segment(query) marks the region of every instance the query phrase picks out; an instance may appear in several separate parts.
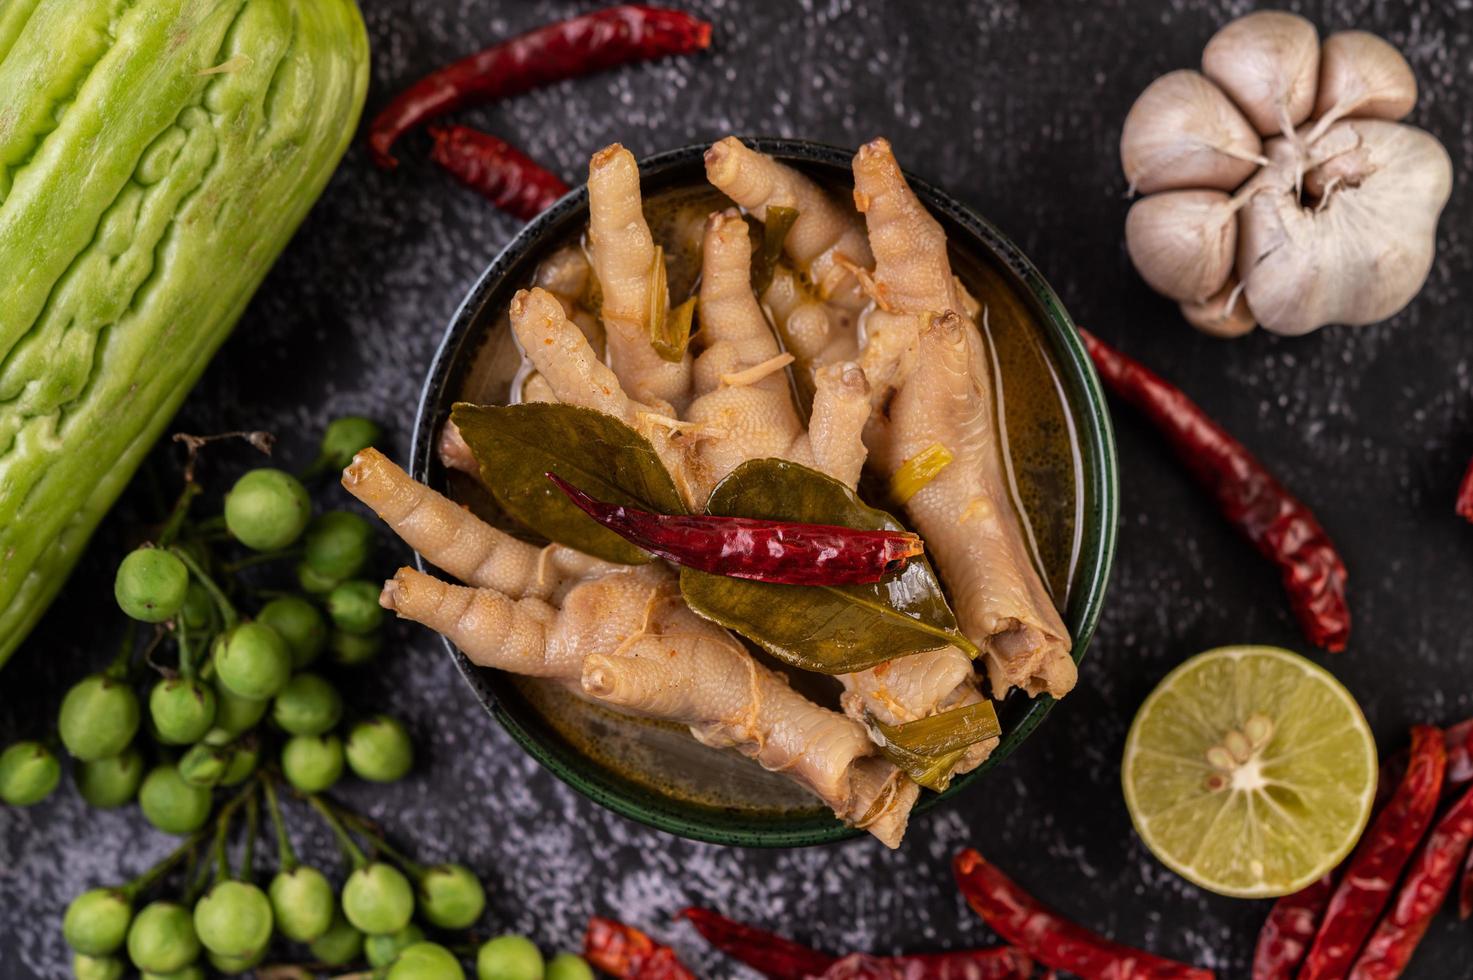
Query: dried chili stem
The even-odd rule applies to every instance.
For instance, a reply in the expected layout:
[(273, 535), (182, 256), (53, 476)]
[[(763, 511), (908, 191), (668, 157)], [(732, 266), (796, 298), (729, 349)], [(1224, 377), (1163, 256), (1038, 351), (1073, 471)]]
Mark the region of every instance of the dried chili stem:
[(874, 583), (903, 568), (909, 558), (923, 553), (922, 540), (912, 532), (855, 529), (840, 526), (710, 515), (660, 515), (630, 507), (598, 501), (551, 472), (545, 474), (570, 500), (597, 522), (640, 547), (675, 564), (718, 575), (767, 582), (798, 585), (834, 585)]
[(1329, 903), (1323, 921), (1299, 975), (1300, 980), (1327, 980), (1345, 975), (1387, 901), (1397, 879), (1429, 825), (1442, 788), (1446, 755), (1442, 733), (1432, 726), (1414, 726), (1409, 764), (1397, 790), (1358, 844)]
[(1184, 393), (1138, 363), (1106, 345), (1085, 330), (1079, 332), (1106, 388), (1141, 411), (1164, 435), (1191, 475), (1214, 496), (1221, 512), (1266, 557), (1278, 565), (1293, 609), (1309, 642), (1333, 652), (1344, 650), (1349, 638), (1350, 614), (1345, 595), (1346, 568), (1328, 535), (1308, 507), (1291, 495), (1243, 445), (1215, 423)]
[(368, 144), (376, 164), (390, 170), (398, 164), (390, 152), (395, 141), (411, 128), (465, 106), (502, 99), (570, 78), (579, 77), (630, 63), (701, 50), (710, 45), (711, 25), (682, 12), (646, 6), (626, 5), (605, 8), (544, 26), (492, 46), (425, 76), (398, 95), (370, 124)]

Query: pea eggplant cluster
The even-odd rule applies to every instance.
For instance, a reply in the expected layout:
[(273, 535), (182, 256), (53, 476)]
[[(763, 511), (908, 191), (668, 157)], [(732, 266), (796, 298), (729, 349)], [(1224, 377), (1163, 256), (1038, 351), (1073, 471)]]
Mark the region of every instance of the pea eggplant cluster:
[[(73, 685), (61, 703), (54, 737), (14, 744), (0, 754), (0, 801), (17, 807), (38, 803), (55, 791), (63, 771), (55, 743), (71, 756), (77, 790), (91, 806), (116, 809), (136, 800), (144, 818), (159, 831), (184, 838), (177, 850), (128, 883), (89, 889), (67, 907), (62, 926), (78, 980), (117, 980), (133, 967), (145, 977), (196, 980), (210, 970), (231, 976), (261, 964), (279, 938), (302, 948), (294, 959), (335, 969), (361, 963), (392, 980), (456, 980), (464, 976), (458, 953), (426, 937), (427, 928), (460, 951), (485, 908), (485, 891), (474, 873), (459, 864), (421, 865), (392, 847), (379, 828), (325, 795), (348, 773), (373, 784), (397, 781), (413, 768), (414, 746), (401, 720), (347, 706), (330, 672), (371, 661), (384, 643), (379, 587), (363, 576), (372, 558), (374, 534), (366, 519), (345, 509), (315, 513), (307, 484), (342, 467), (381, 434), (372, 421), (349, 416), (327, 426), (316, 461), (298, 476), (276, 468), (251, 468), (234, 482), (215, 515), (194, 513), (205, 488), (194, 477), (199, 451), (218, 437), (184, 439), (192, 453), (178, 501), (147, 543), (126, 555), (117, 568), (113, 598), (128, 620), (122, 648), (109, 666)], [(350, 870), (339, 892), (324, 871), (299, 859), (285, 818), (294, 812), (313, 814), (330, 828)], [(478, 971), (483, 980), (544, 975), (540, 952), (533, 974), (519, 936), (488, 942)], [(270, 882), (256, 883), (254, 849), (263, 829), (262, 811), (273, 828), (279, 863)], [(554, 960), (559, 980), (578, 980), (577, 964)], [(249, 433), (259, 447), (270, 441)]]

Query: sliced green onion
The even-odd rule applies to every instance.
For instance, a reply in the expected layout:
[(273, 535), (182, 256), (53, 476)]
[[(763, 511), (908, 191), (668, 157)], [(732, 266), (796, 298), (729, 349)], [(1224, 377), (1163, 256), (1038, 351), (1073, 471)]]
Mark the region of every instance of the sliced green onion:
[(766, 207), (762, 246), (754, 255), (751, 278), (754, 291), (760, 296), (772, 282), (774, 271), (781, 256), (785, 240), (800, 213), (795, 208), (773, 205)]
[(905, 461), (892, 476), (890, 482), (890, 494), (898, 504), (905, 504), (918, 492), (932, 481), (955, 457), (944, 444), (937, 442), (928, 446)]
[(991, 701), (982, 701), (899, 725), (888, 725), (871, 716), (869, 720), (872, 730), (880, 736), (882, 754), (921, 786), (940, 792), (949, 785), (954, 767), (971, 745), (1000, 735), (1001, 729)]

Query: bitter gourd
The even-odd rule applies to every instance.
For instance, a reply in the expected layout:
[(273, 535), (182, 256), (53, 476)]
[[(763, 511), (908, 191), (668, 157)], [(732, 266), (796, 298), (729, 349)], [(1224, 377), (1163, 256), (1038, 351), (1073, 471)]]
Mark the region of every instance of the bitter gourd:
[(94, 528), (166, 425), (330, 176), (351, 139), (367, 89), (368, 45), (362, 18), (353, 0), (0, 0), (0, 666), (15, 650), (58, 591)]

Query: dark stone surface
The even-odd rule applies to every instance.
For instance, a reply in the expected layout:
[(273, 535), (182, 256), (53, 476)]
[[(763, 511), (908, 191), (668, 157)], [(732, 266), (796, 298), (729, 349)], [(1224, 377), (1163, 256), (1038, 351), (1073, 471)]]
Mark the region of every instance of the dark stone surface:
[[(1451, 516), (1451, 493), (1473, 446), (1467, 285), (1473, 272), (1468, 195), (1470, 22), (1464, 5), (1431, 1), (1291, 3), (1327, 31), (1352, 25), (1380, 31), (1407, 53), (1424, 91), (1411, 120), (1442, 138), (1459, 167), (1429, 286), (1391, 323), (1288, 340), (1262, 334), (1225, 344), (1195, 334), (1133, 274), (1121, 244), (1126, 200), (1115, 154), (1120, 122), (1137, 92), (1158, 73), (1194, 64), (1212, 29), (1250, 4), (1197, 1), (922, 3), (873, 0), (698, 4), (718, 25), (711, 55), (558, 86), (464, 117), (515, 141), (572, 179), (590, 152), (617, 138), (640, 154), (731, 132), (802, 136), (848, 145), (885, 133), (906, 165), (980, 209), (1034, 257), (1079, 320), (1177, 380), (1317, 508), (1351, 567), (1356, 632), (1342, 656), (1318, 655), (1360, 698), (1383, 746), (1397, 747), (1413, 721), (1449, 722), (1473, 713), (1467, 597), (1473, 593), (1473, 531)], [(832, 949), (917, 950), (989, 942), (988, 932), (955, 896), (947, 860), (961, 846), (974, 843), (1043, 899), (1111, 936), (1243, 977), (1267, 903), (1218, 899), (1184, 883), (1153, 860), (1132, 833), (1118, 787), (1118, 760), (1130, 716), (1157, 679), (1187, 655), (1220, 643), (1253, 641), (1304, 648), (1273, 573), (1223, 524), (1146, 428), (1119, 413), (1124, 525), (1110, 600), (1079, 687), (1014, 759), (948, 810), (917, 822), (898, 854), (867, 840), (797, 852), (741, 851), (688, 843), (639, 828), (580, 799), (530, 762), (486, 719), (431, 635), (404, 629), (355, 697), (409, 718), (423, 763), (406, 783), (349, 795), (427, 858), (460, 858), (487, 878), (493, 928), (530, 932), (547, 949), (574, 944), (589, 913), (616, 912), (673, 941), (706, 976), (739, 976), (667, 916), (684, 903), (707, 903)], [(356, 146), (180, 416), (179, 429), (270, 428), (284, 434), (283, 455), (301, 460), (326, 416), (352, 410), (389, 419), (403, 456), (421, 376), (451, 310), (516, 225), (431, 171), (415, 138), (397, 174), (376, 173)], [(67, 975), (58, 917), (73, 893), (138, 872), (170, 845), (132, 810), (95, 814), (67, 787), (42, 807), (0, 811), (0, 977)], [(111, 656), (118, 626), (108, 595), (112, 566), (147, 495), (135, 487), (48, 620), (0, 677), (0, 742), (42, 729), (69, 681)], [(364, 0), (375, 49), (371, 112), (396, 88), (447, 59), (581, 5), (460, 0)], [(1436, 920), (1408, 976), (1469, 977), (1470, 932), (1447, 912)], [(308, 848), (328, 863), (326, 839)]]

